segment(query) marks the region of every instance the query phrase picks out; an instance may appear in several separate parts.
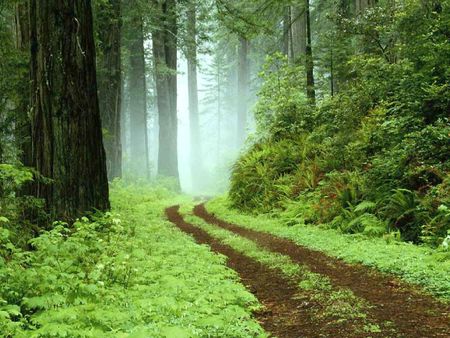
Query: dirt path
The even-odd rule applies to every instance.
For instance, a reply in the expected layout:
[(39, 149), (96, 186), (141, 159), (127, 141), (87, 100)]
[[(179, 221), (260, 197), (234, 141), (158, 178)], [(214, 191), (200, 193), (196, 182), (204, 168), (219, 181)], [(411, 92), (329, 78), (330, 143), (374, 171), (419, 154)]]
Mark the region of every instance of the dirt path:
[(237, 252), (229, 246), (222, 244), (217, 240), (204, 231), (193, 225), (186, 222), (179, 212), (179, 206), (174, 206), (166, 209), (166, 215), (168, 219), (184, 232), (192, 235), (199, 244), (208, 244), (213, 251), (228, 256), (227, 265), (238, 273), (242, 281), (264, 306), (265, 310), (254, 314), (266, 331), (280, 338), (285, 337), (356, 337), (350, 325), (331, 326), (326, 323), (311, 318), (311, 307), (319, 306), (313, 302), (307, 302), (303, 299), (295, 299), (298, 291), (294, 283), (282, 277), (280, 273), (261, 264), (256, 261)]
[(289, 256), (293, 261), (305, 265), (312, 271), (329, 277), (334, 285), (351, 289), (359, 297), (365, 299), (373, 305), (372, 311), (378, 320), (394, 322), (397, 332), (405, 337), (450, 337), (450, 310), (448, 306), (444, 305), (425, 295), (419, 293), (412, 287), (392, 277), (384, 275), (361, 265), (349, 265), (340, 260), (328, 256), (323, 253), (299, 246), (292, 241), (225, 222), (209, 213), (202, 204), (195, 207), (194, 214), (210, 223), (231, 231), (255, 242), (268, 250)]

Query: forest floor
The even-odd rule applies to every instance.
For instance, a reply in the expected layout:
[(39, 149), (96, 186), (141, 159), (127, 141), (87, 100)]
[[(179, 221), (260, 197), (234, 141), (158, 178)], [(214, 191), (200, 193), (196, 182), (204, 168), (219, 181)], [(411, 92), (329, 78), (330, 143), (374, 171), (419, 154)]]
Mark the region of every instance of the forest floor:
[(174, 206), (166, 209), (166, 217), (184, 232), (193, 236), (197, 243), (209, 245), (212, 251), (227, 257), (227, 266), (238, 273), (242, 282), (250, 292), (254, 294), (263, 307), (254, 313), (257, 320), (268, 333), (277, 337), (449, 337), (450, 309), (447, 303), (440, 301), (426, 293), (421, 289), (394, 276), (360, 264), (348, 264), (342, 260), (265, 231), (258, 231), (244, 224), (238, 225), (221, 219), (208, 210), (203, 203), (192, 208)]

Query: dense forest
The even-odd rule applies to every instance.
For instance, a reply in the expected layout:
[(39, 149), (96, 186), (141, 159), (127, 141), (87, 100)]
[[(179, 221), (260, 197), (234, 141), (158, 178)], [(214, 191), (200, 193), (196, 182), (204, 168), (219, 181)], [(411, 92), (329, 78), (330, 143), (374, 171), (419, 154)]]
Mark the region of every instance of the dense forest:
[(450, 337), (450, 0), (0, 0), (0, 337), (374, 337)]

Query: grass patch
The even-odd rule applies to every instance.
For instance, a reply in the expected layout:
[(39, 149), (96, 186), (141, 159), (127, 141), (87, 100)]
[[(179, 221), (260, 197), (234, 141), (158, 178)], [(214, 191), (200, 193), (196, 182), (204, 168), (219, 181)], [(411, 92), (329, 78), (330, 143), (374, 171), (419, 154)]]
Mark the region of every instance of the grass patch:
[(223, 196), (212, 200), (207, 203), (208, 210), (224, 220), (252, 229), (262, 231), (293, 240), (297, 244), (321, 251), (331, 256), (340, 258), (349, 263), (360, 263), (377, 269), (382, 272), (395, 274), (409, 283), (418, 285), (441, 300), (450, 302), (450, 253), (429, 248), (382, 238), (370, 238), (360, 235), (345, 235), (335, 230), (301, 224), (286, 226), (281, 219), (271, 218), (264, 214), (257, 216), (244, 215), (228, 207), (227, 198)]
[(75, 224), (75, 229), (59, 224), (33, 241), (34, 251), (28, 253), (12, 247), (5, 236), (0, 238), (0, 296), (0, 337), (112, 337), (116, 338), (167, 337), (266, 337), (263, 329), (251, 318), (251, 310), (260, 307), (255, 297), (239, 283), (237, 274), (225, 266), (225, 257), (214, 254), (205, 246), (200, 246), (163, 218), (163, 210), (168, 204), (187, 201), (164, 188), (125, 186), (118, 183), (112, 189), (113, 213), (88, 219), (84, 218)]
[(273, 253), (261, 247), (252, 241), (235, 234), (229, 231), (210, 224), (199, 218), (189, 213), (186, 213), (187, 208), (183, 207), (180, 211), (184, 212), (184, 217), (186, 221), (197, 226), (209, 234), (235, 250), (277, 271), (281, 271), (284, 276), (296, 282), (300, 291), (297, 296), (299, 299), (312, 300), (320, 304), (317, 308), (312, 309), (314, 314), (317, 318), (328, 319), (329, 323), (343, 323), (348, 320), (357, 321), (356, 332), (365, 332), (365, 327), (377, 325), (370, 322), (365, 312), (369, 306), (363, 300), (357, 297), (348, 289), (335, 288), (331, 285), (331, 281), (325, 276), (318, 274), (312, 272), (304, 266), (294, 263), (289, 257), (277, 253)]

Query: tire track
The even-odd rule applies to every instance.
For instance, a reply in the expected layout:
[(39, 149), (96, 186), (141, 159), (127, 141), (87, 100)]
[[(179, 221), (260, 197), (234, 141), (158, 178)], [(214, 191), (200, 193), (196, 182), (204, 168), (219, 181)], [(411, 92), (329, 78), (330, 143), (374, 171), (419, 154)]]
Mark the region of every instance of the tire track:
[(311, 317), (311, 306), (321, 306), (313, 301), (309, 302), (295, 298), (298, 291), (295, 283), (284, 278), (274, 270), (236, 251), (229, 246), (221, 243), (203, 230), (185, 221), (179, 211), (179, 206), (174, 206), (166, 209), (166, 217), (182, 231), (193, 236), (197, 243), (209, 245), (213, 251), (227, 256), (227, 266), (238, 273), (242, 281), (264, 306), (264, 310), (254, 314), (266, 331), (280, 338), (285, 337), (356, 337), (350, 327), (338, 326), (332, 326)]
[(384, 275), (361, 265), (349, 265), (340, 260), (328, 256), (323, 253), (300, 246), (289, 240), (266, 233), (253, 230), (223, 221), (208, 212), (203, 203), (194, 207), (194, 214), (207, 222), (228, 230), (253, 241), (270, 251), (289, 256), (295, 262), (305, 265), (313, 272), (328, 276), (334, 285), (352, 290), (355, 295), (369, 301), (373, 306), (371, 312), (375, 318), (383, 322), (393, 322), (399, 335), (405, 337), (418, 337), (422, 338), (435, 337), (450, 337), (450, 326), (449, 307), (425, 295), (419, 293), (412, 287), (392, 277)]

